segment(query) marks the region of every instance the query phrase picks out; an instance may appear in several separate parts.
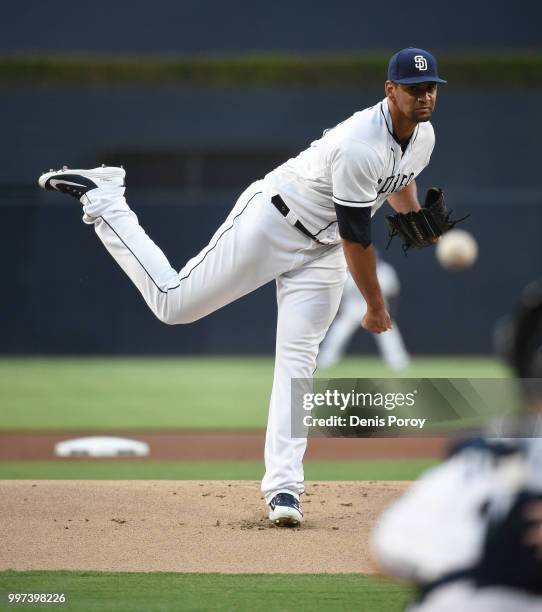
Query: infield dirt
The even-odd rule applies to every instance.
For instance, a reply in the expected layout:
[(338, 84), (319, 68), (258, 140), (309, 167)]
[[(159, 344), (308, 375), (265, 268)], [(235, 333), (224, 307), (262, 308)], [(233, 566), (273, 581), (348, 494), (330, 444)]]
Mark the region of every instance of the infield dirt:
[[(201, 460), (261, 460), (263, 456), (265, 436), (264, 431), (188, 431), (156, 432), (137, 430), (132, 431), (84, 432), (0, 432), (0, 460), (12, 461), (17, 460), (55, 460), (54, 448), (56, 443), (83, 436), (100, 435), (110, 435), (136, 439), (147, 443), (150, 448), (149, 459), (190, 461)], [(439, 458), (443, 457), (449, 441), (445, 438), (414, 438), (310, 438), (305, 459), (313, 460), (390, 459)]]
[(369, 573), (373, 571), (369, 562), (369, 534), (379, 513), (409, 486), (409, 482), (379, 481), (335, 482), (309, 482), (302, 501), (307, 521), (298, 529), (280, 529), (269, 523), (257, 481), (0, 481), (0, 570), (60, 570), (213, 572), (238, 573)]

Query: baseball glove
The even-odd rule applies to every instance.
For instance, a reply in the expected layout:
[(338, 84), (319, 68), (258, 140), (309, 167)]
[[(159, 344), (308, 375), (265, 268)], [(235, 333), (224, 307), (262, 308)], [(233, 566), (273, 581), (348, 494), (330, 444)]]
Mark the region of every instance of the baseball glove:
[(404, 252), (413, 247), (420, 248), (433, 245), (440, 236), (454, 227), (457, 223), (466, 219), (469, 215), (455, 221), (449, 220), (452, 211), (448, 211), (445, 204), (443, 191), (438, 188), (430, 188), (426, 195), (424, 206), (418, 211), (413, 211), (406, 213), (397, 213), (393, 215), (387, 215), (386, 219), (390, 229), (388, 247), (395, 236), (400, 236), (402, 243), (402, 248)]

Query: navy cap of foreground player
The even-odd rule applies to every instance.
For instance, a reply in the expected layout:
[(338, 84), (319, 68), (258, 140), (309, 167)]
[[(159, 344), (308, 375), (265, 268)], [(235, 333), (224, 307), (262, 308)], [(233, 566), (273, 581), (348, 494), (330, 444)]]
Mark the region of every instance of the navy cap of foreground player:
[(417, 48), (409, 47), (398, 52), (390, 59), (388, 67), (388, 80), (400, 84), (412, 84), (426, 82), (446, 83), (447, 82), (439, 77), (438, 73), (437, 60), (432, 54), (425, 50)]

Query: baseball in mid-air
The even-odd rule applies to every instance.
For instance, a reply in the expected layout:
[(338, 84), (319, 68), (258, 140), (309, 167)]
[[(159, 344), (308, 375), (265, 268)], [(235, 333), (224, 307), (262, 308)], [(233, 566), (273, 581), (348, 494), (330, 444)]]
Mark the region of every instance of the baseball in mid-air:
[(467, 268), (473, 265), (476, 260), (478, 253), (478, 246), (476, 241), (470, 233), (464, 230), (458, 229), (453, 229), (443, 235), (439, 240), (436, 247), (436, 256), (439, 262), (444, 268), (457, 270)]

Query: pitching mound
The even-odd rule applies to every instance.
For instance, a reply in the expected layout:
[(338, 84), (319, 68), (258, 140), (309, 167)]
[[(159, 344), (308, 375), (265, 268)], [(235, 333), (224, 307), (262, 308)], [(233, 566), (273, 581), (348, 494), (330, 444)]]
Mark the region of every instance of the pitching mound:
[(248, 573), (371, 573), (368, 557), (368, 537), (375, 519), (388, 503), (405, 490), (409, 482), (309, 482), (303, 500), (306, 522), (298, 529), (280, 529), (269, 523), (259, 491), (259, 483), (248, 481), (26, 481), (0, 481), (0, 569), (38, 570), (155, 571)]

